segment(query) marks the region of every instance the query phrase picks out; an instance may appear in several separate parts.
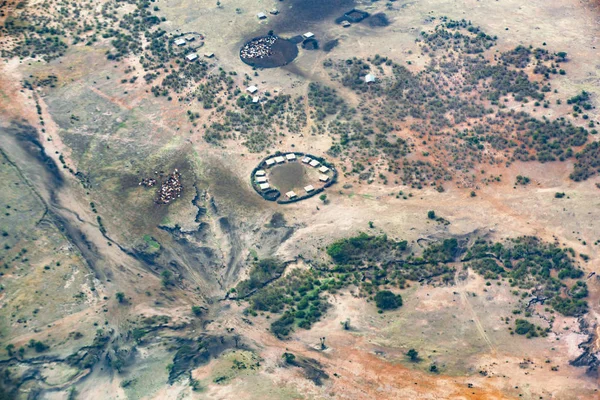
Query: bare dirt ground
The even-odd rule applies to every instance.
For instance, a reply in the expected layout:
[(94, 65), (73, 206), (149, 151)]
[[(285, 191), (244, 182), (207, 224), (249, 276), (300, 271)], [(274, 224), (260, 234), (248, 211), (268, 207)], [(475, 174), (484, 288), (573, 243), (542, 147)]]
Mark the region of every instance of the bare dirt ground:
[[(62, 171), (66, 184), (58, 191), (47, 188), (47, 179), (9, 139), (0, 143), (17, 168), (2, 168), (3, 180), (32, 186), (27, 192), (9, 191), (0, 205), (16, 205), (31, 212), (27, 221), (0, 220), (2, 230), (25, 227), (29, 261), (3, 274), (1, 342), (25, 347), (31, 339), (49, 342), (52, 355), (66, 357), (79, 347), (92, 344), (98, 329), (113, 330), (111, 338), (128, 337), (139, 316), (170, 315), (172, 325), (190, 321), (190, 338), (204, 332), (220, 335), (232, 327), (253, 350), (240, 356), (225, 352), (190, 373), (202, 388), (194, 392), (185, 377), (169, 385), (167, 367), (172, 362), (177, 346), (150, 340), (138, 347), (135, 372), (111, 373), (106, 359), (74, 386), (81, 399), (157, 398), (263, 399), (267, 398), (496, 399), (515, 398), (598, 399), (598, 378), (568, 364), (581, 353), (580, 344), (587, 339), (574, 318), (560, 317), (549, 337), (532, 339), (511, 335), (499, 317), (509, 315), (515, 303), (507, 284), (486, 289), (483, 279), (472, 272), (455, 286), (438, 287), (416, 284), (402, 292), (406, 304), (398, 311), (378, 315), (374, 305), (346, 290), (330, 297), (328, 314), (310, 330), (298, 330), (285, 342), (268, 333), (270, 321), (259, 315), (250, 326), (241, 318), (245, 303), (219, 300), (242, 277), (253, 250), (291, 260), (300, 255), (317, 260), (328, 243), (361, 231), (403, 239), (416, 246), (419, 239), (478, 233), (497, 239), (531, 234), (590, 256), (584, 272), (598, 274), (600, 227), (599, 177), (578, 184), (568, 179), (572, 163), (516, 163), (506, 167), (485, 167), (488, 175), (502, 175), (502, 181), (480, 187), (476, 197), (450, 184), (442, 194), (432, 189), (415, 190), (400, 185), (364, 184), (344, 177), (327, 192), (329, 204), (314, 198), (284, 207), (268, 203), (256, 196), (249, 183), (250, 171), (266, 154), (252, 154), (238, 142), (215, 148), (204, 141), (202, 124), (210, 122), (211, 114), (202, 112), (196, 126), (190, 125), (184, 112), (198, 105), (156, 99), (142, 82), (117, 86), (127, 64), (142, 76), (143, 67), (134, 59), (115, 67), (104, 58), (108, 40), (95, 47), (78, 47), (48, 64), (15, 59), (0, 64), (0, 130), (14, 120), (24, 120), (40, 130), (40, 142), (57, 165), (80, 166), (98, 178), (93, 189), (83, 187), (72, 174)], [(596, 3), (572, 0), (429, 1), (421, 2), (359, 3), (357, 7), (388, 14), (389, 27), (373, 28), (358, 24), (346, 29), (333, 23), (337, 14), (301, 25), (278, 22), (293, 19), (297, 1), (244, 0), (216, 7), (213, 1), (157, 0), (169, 32), (200, 32), (207, 37), (201, 52), (215, 52), (215, 66), (253, 76), (255, 71), (239, 61), (239, 48), (245, 39), (274, 29), (282, 37), (313, 31), (322, 43), (336, 38), (341, 42), (330, 52), (301, 50), (298, 58), (285, 68), (259, 71), (253, 80), (263, 94), (267, 90), (306, 96), (310, 80), (333, 85), (321, 64), (328, 58), (386, 55), (411, 63), (413, 71), (427, 64), (413, 40), (431, 24), (431, 16), (468, 19), (499, 38), (499, 51), (530, 44), (569, 52), (569, 73), (554, 81), (559, 93), (567, 97), (584, 90), (594, 93), (596, 109), (589, 113), (597, 120), (600, 94), (599, 15)], [(187, 183), (183, 199), (166, 210), (155, 206), (151, 192), (137, 186), (136, 179), (156, 166), (167, 168), (184, 156), (193, 161), (179, 167), (198, 179)], [(147, 267), (142, 254), (123, 251), (144, 243), (143, 237), (150, 234), (168, 254), (166, 258), (186, 279), (165, 288), (160, 266)], [(303, 133), (281, 137), (276, 150), (325, 154), (333, 140), (327, 135), (314, 135), (311, 117)], [(299, 368), (283, 365), (282, 353), (289, 352), (319, 361), (329, 376), (320, 387), (307, 379)], [(50, 72), (61, 76), (57, 89), (40, 89), (36, 95), (45, 123), (41, 127), (32, 91), (23, 91), (20, 81), (29, 75)], [(46, 384), (56, 387), (43, 398), (67, 398), (73, 370), (53, 365), (46, 370)], [(274, 212), (281, 212), (293, 230), (289, 235), (275, 232), (272, 247), (259, 234)], [(590, 320), (597, 323), (600, 312), (600, 284), (589, 279)], [(62, 222), (42, 229), (36, 223), (46, 205)], [(232, 372), (235, 357), (261, 361), (257, 370)], [(529, 113), (551, 117), (569, 112), (566, 105)], [(194, 219), (199, 209), (191, 201), (206, 191), (206, 198), (199, 203), (206, 213), (202, 223)], [(190, 306), (203, 305), (211, 310), (200, 320), (192, 319)], [(409, 348), (418, 348), (423, 361), (411, 364), (404, 355)], [(361, 97), (337, 86), (347, 103), (358, 106)], [(255, 14), (277, 7), (282, 12), (259, 23)], [(426, 220), (429, 209), (451, 222), (448, 226)], [(533, 182), (527, 187), (514, 187), (516, 175), (527, 175)], [(89, 203), (94, 203), (109, 232), (105, 236)], [(69, 128), (71, 114), (86, 120), (83, 127)], [(210, 227), (206, 237), (193, 236), (203, 222)], [(170, 339), (185, 335), (174, 329), (157, 337)], [(181, 228), (176, 239), (159, 227)], [(126, 306), (115, 301), (116, 292), (126, 293)], [(437, 375), (428, 371), (432, 361), (443, 367)], [(339, 323), (350, 318), (352, 329), (344, 332)], [(25, 245), (21, 243), (2, 254), (14, 255)], [(319, 350), (319, 337), (325, 336), (328, 350)], [(129, 187), (121, 180), (123, 170), (132, 178)], [(405, 200), (395, 196), (400, 190), (414, 195)], [(84, 335), (78, 342), (69, 338), (76, 330)], [(600, 335), (596, 332), (594, 349), (600, 350)], [(566, 192), (566, 198), (556, 199), (555, 192)], [(64, 233), (60, 226), (77, 227)]]

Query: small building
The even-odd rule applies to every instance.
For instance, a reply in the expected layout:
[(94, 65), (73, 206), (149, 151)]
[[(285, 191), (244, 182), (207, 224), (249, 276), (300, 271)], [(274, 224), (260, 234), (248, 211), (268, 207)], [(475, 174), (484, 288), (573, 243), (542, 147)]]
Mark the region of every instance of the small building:
[(269, 13), (273, 15), (277, 15), (279, 14), (279, 10), (274, 8), (275, 9), (270, 10), (270, 12)]
[(196, 39), (195, 36), (188, 36), (184, 38), (186, 39), (185, 40), (190, 42), (195, 40)]
[(211, 53), (206, 53), (205, 52), (204, 57), (208, 58), (212, 58), (214, 57), (214, 53), (210, 52)]
[(375, 75), (371, 74), (367, 74), (365, 77), (365, 82), (367, 83), (371, 83), (375, 82), (376, 78)]
[(319, 176), (319, 180), (323, 182), (327, 182), (329, 180), (329, 176), (322, 174)]
[(259, 96), (255, 96), (252, 98), (252, 102), (254, 103), (258, 103), (260, 101), (260, 97)]
[(296, 155), (293, 153), (290, 153), (286, 154), (286, 159), (289, 161), (295, 160), (296, 159)]
[(182, 46), (186, 44), (186, 40), (182, 38), (181, 38), (174, 40), (175, 45), (180, 46)]
[(199, 56), (195, 53), (192, 53), (185, 56), (186, 60), (191, 62), (192, 61), (196, 60), (198, 57)]
[(268, 159), (264, 162), (266, 162), (267, 166), (271, 166), (275, 164), (275, 159), (273, 158), (269, 159)]
[(246, 91), (252, 94), (256, 93), (258, 90), (259, 89), (255, 86), (253, 85), (248, 87), (247, 86)]
[(267, 17), (266, 13), (260, 12), (257, 14), (257, 18), (260, 20), (266, 19)]
[(260, 184), (259, 185), (260, 189), (263, 190), (269, 189), (270, 187), (269, 183), (262, 183)]
[(302, 35), (305, 39), (313, 38), (314, 37), (314, 33), (310, 32), (307, 32)]
[(341, 24), (342, 26), (342, 27), (346, 28), (351, 26), (351, 23), (348, 21), (344, 20), (344, 22), (343, 20)]
[(329, 171), (329, 168), (325, 166), (321, 166), (323, 167), (319, 168), (319, 171), (323, 173), (325, 173)]
[(296, 197), (296, 193), (294, 191), (290, 191), (286, 193), (286, 196), (291, 199), (295, 197)]
[(320, 165), (320, 162), (316, 160), (311, 160), (309, 163), (309, 165), (316, 168), (317, 167)]
[(275, 162), (279, 164), (284, 163), (285, 161), (284, 157), (280, 156), (276, 156), (278, 157), (275, 157)]
[(264, 176), (260, 177), (256, 177), (256, 182), (259, 183), (263, 183), (267, 182), (267, 178)]
[(304, 189), (307, 193), (309, 193), (313, 191), (314, 189), (315, 188), (311, 185), (307, 185), (309, 186), (305, 186)]
[(267, 173), (263, 170), (257, 170), (255, 174), (257, 176), (265, 176), (266, 174)]
[(302, 160), (303, 163), (308, 164), (312, 161), (312, 159), (308, 157), (304, 157)]

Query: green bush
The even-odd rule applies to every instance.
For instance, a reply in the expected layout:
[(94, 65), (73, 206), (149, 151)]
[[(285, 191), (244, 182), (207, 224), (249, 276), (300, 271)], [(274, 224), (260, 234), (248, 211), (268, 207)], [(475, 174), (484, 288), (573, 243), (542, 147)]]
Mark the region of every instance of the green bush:
[(515, 332), (520, 335), (526, 335), (530, 337), (538, 336), (535, 325), (526, 320), (522, 319), (518, 319), (515, 321), (516, 329), (515, 327)]
[(383, 310), (387, 310), (396, 309), (402, 306), (402, 298), (400, 295), (396, 295), (390, 291), (384, 290), (378, 292), (375, 296), (376, 305), (379, 309)]

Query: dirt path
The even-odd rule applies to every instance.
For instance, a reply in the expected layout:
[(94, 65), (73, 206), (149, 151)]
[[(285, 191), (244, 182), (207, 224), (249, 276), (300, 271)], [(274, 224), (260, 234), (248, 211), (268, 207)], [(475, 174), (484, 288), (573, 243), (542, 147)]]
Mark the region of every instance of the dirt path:
[(455, 279), (456, 289), (460, 294), (462, 302), (468, 309), (472, 317), (478, 331), (480, 335), (484, 340), (487, 344), (490, 350), (492, 355), (496, 356), (496, 349), (492, 343), (479, 319), (477, 314), (470, 303), (464, 287), (464, 280), (459, 280), (459, 273), (458, 268), (455, 274)]

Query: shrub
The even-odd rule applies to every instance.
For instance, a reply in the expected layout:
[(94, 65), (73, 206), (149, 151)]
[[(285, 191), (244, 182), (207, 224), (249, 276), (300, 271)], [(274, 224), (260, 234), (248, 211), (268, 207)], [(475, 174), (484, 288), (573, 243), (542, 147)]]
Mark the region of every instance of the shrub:
[(390, 291), (384, 290), (378, 292), (375, 296), (376, 305), (379, 309), (383, 310), (387, 310), (396, 309), (402, 306), (402, 298), (400, 295), (396, 295)]

